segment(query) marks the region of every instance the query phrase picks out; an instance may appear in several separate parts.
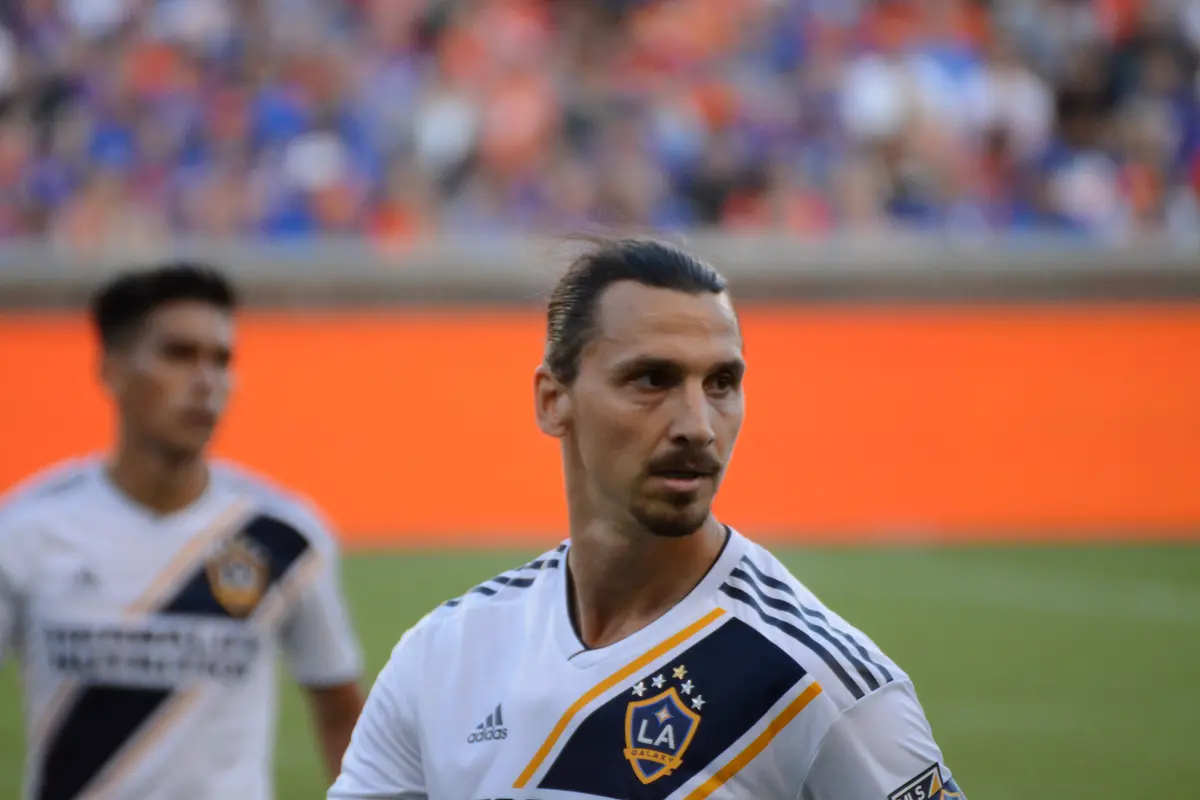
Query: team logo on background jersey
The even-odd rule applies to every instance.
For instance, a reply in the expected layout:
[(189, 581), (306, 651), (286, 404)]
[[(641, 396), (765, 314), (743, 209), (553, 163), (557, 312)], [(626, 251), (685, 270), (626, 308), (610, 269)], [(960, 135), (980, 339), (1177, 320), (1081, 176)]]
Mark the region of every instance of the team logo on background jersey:
[(630, 763), (635, 774), (642, 783), (647, 784), (670, 774), (682, 765), (684, 756), (693, 739), (701, 720), (701, 711), (705, 701), (687, 675), (686, 667), (682, 663), (670, 671), (671, 681), (661, 672), (648, 681), (641, 681), (633, 687), (632, 693), (635, 698), (628, 703), (626, 714), (624, 756)]
[(265, 593), (269, 583), (269, 572), (267, 559), (257, 544), (240, 537), (229, 542), (208, 560), (206, 567), (213, 597), (235, 618), (245, 618), (255, 609)]
[(929, 768), (897, 790), (888, 795), (888, 800), (949, 800), (953, 798), (963, 798), (962, 792), (958, 791), (953, 781), (943, 781), (939, 764), (933, 763)]

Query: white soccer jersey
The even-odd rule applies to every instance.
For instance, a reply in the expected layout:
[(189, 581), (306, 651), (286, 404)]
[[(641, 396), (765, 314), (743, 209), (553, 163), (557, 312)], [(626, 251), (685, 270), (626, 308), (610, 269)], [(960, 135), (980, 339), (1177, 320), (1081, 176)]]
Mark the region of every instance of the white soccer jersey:
[(648, 627), (610, 647), (584, 649), (569, 620), (564, 566), (567, 544), (436, 609), (403, 636), (372, 690), (329, 798), (333, 800), (555, 800), (570, 798), (681, 800), (925, 800), (962, 797), (941, 756), (909, 678), (860, 631), (829, 610), (765, 550), (733, 531), (716, 565), (688, 597)]
[(14, 649), (21, 656), (28, 746), (24, 797), (46, 800), (92, 797), (114, 800), (266, 800), (271, 797), (277, 667), (275, 653), (281, 650), (293, 676), (305, 685), (329, 685), (358, 678), (361, 656), (340, 595), (336, 545), (316, 516), (303, 504), (258, 479), (224, 465), (215, 465), (206, 492), (189, 508), (161, 517), (129, 501), (109, 480), (99, 460), (87, 459), (55, 469), (13, 492), (0, 509), (0, 660)]

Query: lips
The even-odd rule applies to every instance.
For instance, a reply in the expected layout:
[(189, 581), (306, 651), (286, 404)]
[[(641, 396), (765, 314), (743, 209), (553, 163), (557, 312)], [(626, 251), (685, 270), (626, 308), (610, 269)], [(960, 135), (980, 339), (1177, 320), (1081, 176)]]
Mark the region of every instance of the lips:
[(665, 470), (652, 473), (658, 477), (685, 480), (711, 476), (712, 472), (699, 470)]
[(679, 495), (694, 495), (699, 492), (704, 485), (706, 480), (710, 479), (712, 473), (704, 473), (695, 471), (677, 470), (654, 473), (651, 479), (653, 483), (672, 494)]
[(664, 459), (650, 464), (648, 471), (652, 475), (668, 477), (705, 477), (715, 475), (720, 469), (719, 463), (714, 459), (706, 457), (685, 459), (678, 458)]
[(212, 426), (216, 424), (217, 416), (214, 412), (204, 409), (189, 409), (184, 411), (182, 415), (184, 420), (187, 424), (201, 426)]
[(704, 478), (713, 478), (720, 471), (720, 464), (716, 459), (703, 454), (673, 454), (673, 457), (659, 459), (649, 465), (648, 473), (655, 478), (681, 486), (686, 485), (698, 485)]

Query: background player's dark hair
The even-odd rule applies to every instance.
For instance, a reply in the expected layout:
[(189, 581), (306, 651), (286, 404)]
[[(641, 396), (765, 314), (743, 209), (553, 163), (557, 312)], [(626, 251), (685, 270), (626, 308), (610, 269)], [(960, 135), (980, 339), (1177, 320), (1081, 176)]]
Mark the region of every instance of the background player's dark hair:
[(691, 294), (726, 292), (726, 280), (715, 269), (679, 247), (652, 239), (627, 239), (609, 240), (586, 237), (594, 246), (575, 260), (555, 286), (548, 305), (545, 363), (555, 377), (566, 385), (572, 383), (577, 376), (582, 351), (594, 333), (596, 306), (603, 291), (616, 282), (630, 280), (649, 287), (670, 289)]
[(140, 329), (148, 316), (159, 307), (176, 301), (196, 301), (210, 304), (224, 311), (232, 312), (237, 306), (236, 293), (229, 281), (213, 266), (190, 262), (172, 262), (148, 269), (120, 273), (100, 286), (91, 299), (90, 310), (92, 322), (104, 347), (110, 349), (127, 344)]

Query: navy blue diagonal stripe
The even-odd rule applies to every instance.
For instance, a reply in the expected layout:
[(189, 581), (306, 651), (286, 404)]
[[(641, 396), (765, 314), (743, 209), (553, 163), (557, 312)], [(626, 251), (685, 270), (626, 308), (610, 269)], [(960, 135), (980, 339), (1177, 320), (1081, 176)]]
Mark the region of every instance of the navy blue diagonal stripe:
[(753, 597), (743, 589), (726, 583), (720, 587), (720, 591), (728, 596), (745, 604), (757, 612), (763, 622), (781, 631), (814, 652), (829, 668), (855, 698), (860, 699), (865, 696), (865, 692), (840, 663), (829, 651), (805, 631), (787, 622), (768, 615)]
[(124, 687), (96, 686), (86, 690), (74, 705), (66, 722), (56, 734), (44, 759), (37, 794), (38, 800), (74, 800), (109, 761), (174, 694), (171, 690)]
[(880, 689), (880, 683), (864, 662), (851, 653), (844, 643), (832, 635), (826, 628), (807, 619), (796, 606), (783, 599), (766, 594), (748, 573), (738, 567), (731, 572), (731, 577), (740, 579), (751, 588), (761, 604), (775, 610), (789, 614), (800, 624), (832, 645), (854, 668), (865, 682), (870, 691)]
[(786, 583), (763, 573), (753, 562), (749, 557), (743, 557), (742, 563), (749, 567), (757, 578), (763, 585), (783, 592), (792, 598), (800, 612), (806, 616), (818, 621), (843, 638), (854, 648), (862, 659), (879, 671), (887, 684), (895, 679), (885, 667), (874, 660), (867, 649), (851, 634), (831, 624), (824, 613), (818, 610), (808, 608), (800, 601), (792, 587)]
[[(176, 693), (171, 689), (148, 689), (130, 685), (87, 685), (65, 713), (62, 721), (49, 740), (41, 762), (37, 796), (41, 800), (73, 800)], [(307, 537), (286, 522), (267, 515), (257, 515), (237, 535), (257, 544), (266, 557), (269, 590), (278, 585), (311, 547)], [(174, 595), (151, 613), (158, 616), (182, 615), (236, 618), (216, 597), (205, 563), (198, 563)]]
[[(712, 775), (736, 742), (754, 727), (766, 721), (778, 702), (808, 677), (805, 668), (760, 629), (736, 617), (707, 630), (701, 638), (661, 667), (630, 677), (622, 690), (587, 714), (566, 741), (539, 783), (540, 788), (569, 792), (578, 797), (660, 800), (678, 795), (680, 789), (700, 774)], [(647, 784), (638, 778), (623, 748), (637, 731), (628, 723), (632, 703), (675, 689), (677, 697), (702, 717), (689, 744), (675, 753), (680, 760), (673, 770)], [(674, 675), (675, 667), (684, 667), (683, 679)], [(655, 674), (667, 683), (654, 688)], [(636, 695), (634, 687), (640, 682), (645, 693)], [(534, 794), (503, 795), (523, 799)], [(682, 734), (682, 728), (674, 727), (673, 734)]]
[[(268, 515), (256, 515), (240, 533), (241, 538), (256, 543), (267, 558), (268, 585), (275, 586), (309, 550), (311, 546), (307, 538), (288, 523)], [(230, 617), (230, 613), (220, 602), (214, 593), (207, 571), (199, 570), (158, 613), (170, 613)]]

